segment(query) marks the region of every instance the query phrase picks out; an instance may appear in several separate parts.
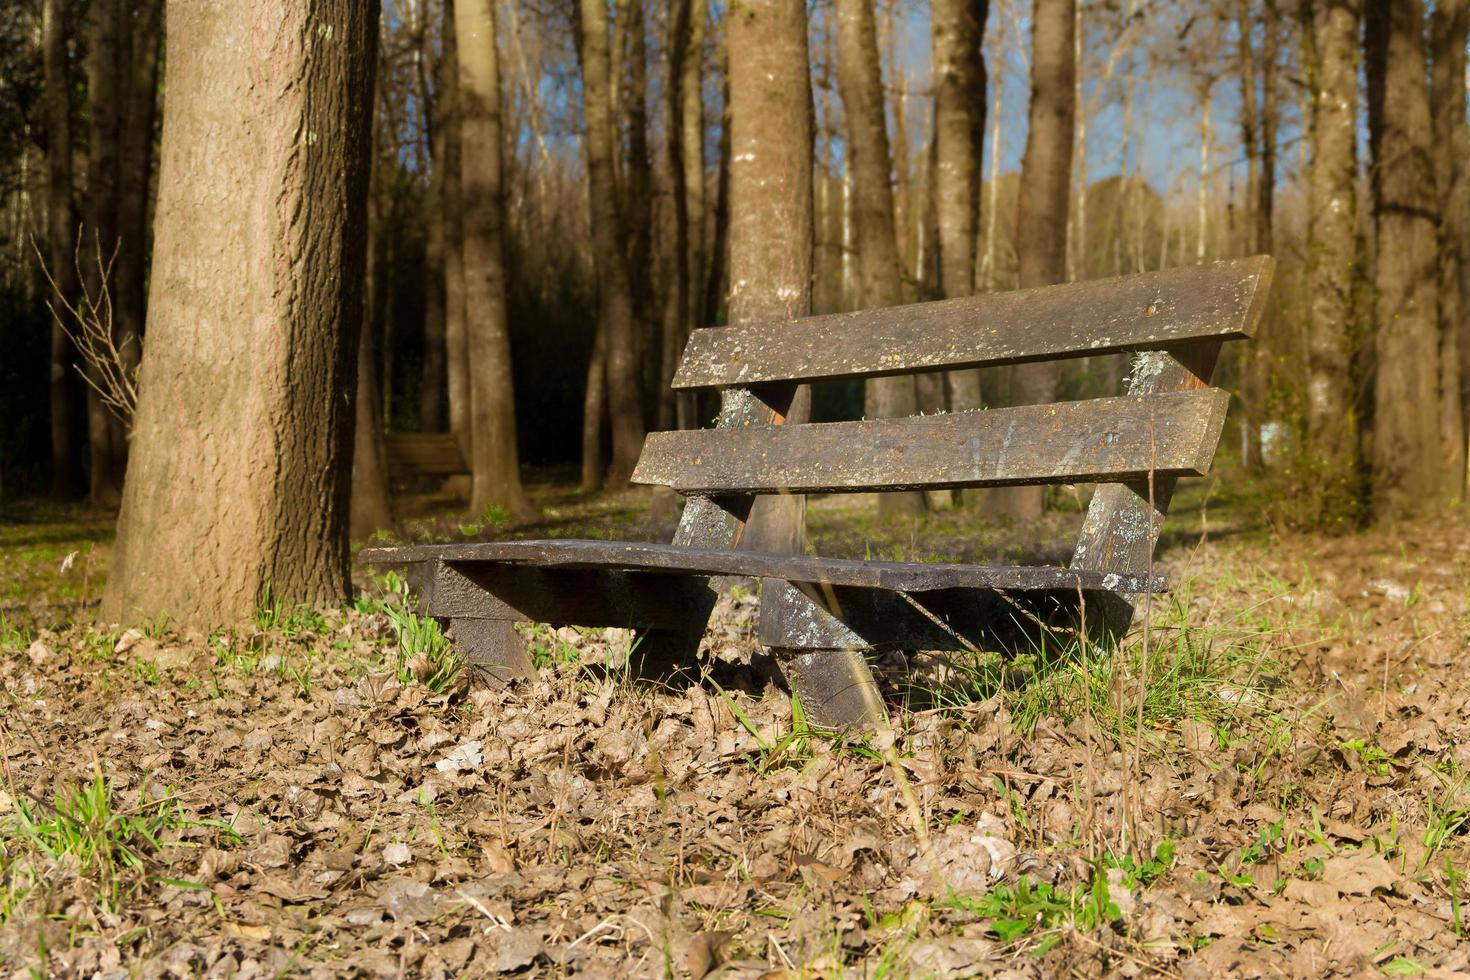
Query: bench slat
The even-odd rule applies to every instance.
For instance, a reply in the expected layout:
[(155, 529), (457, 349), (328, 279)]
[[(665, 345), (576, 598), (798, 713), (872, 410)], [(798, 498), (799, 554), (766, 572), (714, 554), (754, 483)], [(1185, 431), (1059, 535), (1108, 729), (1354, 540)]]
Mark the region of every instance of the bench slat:
[(672, 385), (677, 389), (876, 376), (1152, 349), (1205, 338), (1240, 339), (1253, 336), (1268, 294), (1275, 261), (1266, 255), (1117, 278), (807, 318), (795, 322), (760, 322), (696, 330), (691, 335)]
[(654, 544), (573, 539), (552, 539), (430, 545), (364, 549), (359, 556), (362, 562), (397, 564), (441, 560), (474, 577), (475, 564), (515, 564), (557, 569), (597, 568), (685, 574), (766, 577), (796, 581), (912, 592), (957, 588), (1076, 591), (1115, 590), (1154, 592), (1166, 589), (1164, 576), (1121, 576), (1095, 571), (1075, 572), (1067, 568), (875, 561)]
[(634, 482), (666, 485), (685, 493), (780, 492), (805, 493), (1107, 481), (1123, 480), (1153, 471), (1159, 475), (1204, 475), (1213, 459), (1228, 404), (1229, 394), (1216, 388), (1145, 396), (1122, 397), (931, 416), (815, 424), (768, 429), (721, 429), (654, 433), (649, 436), (633, 477)]

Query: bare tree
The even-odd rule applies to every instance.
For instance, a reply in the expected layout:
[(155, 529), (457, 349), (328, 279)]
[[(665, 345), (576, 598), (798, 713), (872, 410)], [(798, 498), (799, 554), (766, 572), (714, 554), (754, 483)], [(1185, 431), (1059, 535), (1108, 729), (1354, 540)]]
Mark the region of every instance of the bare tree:
[[(330, 0), (309, 7), (281, 0), (243, 0), (228, 4), (172, 4), (168, 13), (167, 90), (152, 294), (131, 465), (102, 613), (105, 620), (135, 622), (169, 614), (180, 622), (208, 627), (249, 616), (265, 593), (285, 602), (336, 603), (348, 596), (347, 510), (353, 425), (351, 415), (360, 317), (371, 98), (378, 15), (376, 3)], [(311, 153), (301, 153), (298, 134), (315, 133)], [(322, 42), (321, 24), (333, 24), (331, 43)]]
[[(891, 306), (902, 303), (899, 259), (895, 234), (893, 189), (890, 180), (892, 165), (884, 116), (884, 100), (872, 0), (836, 0), (838, 71), (846, 128), (846, 157), (854, 185), (855, 207), (864, 309)], [(885, 419), (917, 414), (917, 389), (912, 375), (867, 381), (866, 415)], [(887, 493), (880, 498), (881, 514), (921, 514), (925, 506), (922, 492)]]
[[(1023, 160), (1015, 236), (1021, 289), (1065, 281), (1067, 259), (1067, 223), (1074, 137), (1075, 92), (1074, 77), (1076, 67), (1073, 40), (1076, 0), (1036, 0), (1032, 22), (1032, 75), (1028, 138)], [(1058, 373), (1054, 362), (1022, 365), (1013, 370), (1013, 393), (1018, 403), (1042, 403), (1054, 400)], [(1002, 488), (991, 497), (997, 511), (1017, 517), (1034, 517), (1042, 513), (1043, 499), (1040, 487)]]
[[(75, 303), (79, 290), (74, 252), (78, 240), (72, 196), (73, 171), (69, 65), (64, 17), (65, 4), (60, 0), (44, 0), (42, 11), (42, 37), (45, 83), (43, 92), (47, 146), (49, 264), (57, 283), (58, 299), (63, 303)], [(49, 406), (53, 493), (63, 498), (75, 497), (80, 489), (80, 463), (73, 438), (75, 383), (71, 368), (71, 346), (64, 323), (58, 318), (53, 321), (50, 342)]]
[[(87, 296), (99, 296), (104, 289), (103, 260), (110, 264), (118, 249), (117, 215), (121, 112), (120, 34), (124, 27), (122, 0), (98, 0), (89, 8), (87, 70), (90, 118), (88, 142), (87, 201), (84, 217), (83, 256), (101, 255), (97, 262), (88, 261), (83, 270)], [(104, 508), (116, 507), (121, 498), (122, 474), (117, 470), (114, 449), (114, 419), (97, 392), (103, 384), (96, 365), (88, 361), (84, 366), (90, 382), (87, 403), (89, 462), (89, 503)]]
[[(803, 0), (732, 0), (727, 20), (730, 143), (729, 188), (730, 322), (793, 319), (810, 312), (813, 227), (813, 112), (810, 90), (806, 12)], [(758, 550), (797, 552), (804, 550), (805, 497), (782, 494), (758, 498), (740, 545)], [(804, 386), (795, 397), (784, 421), (797, 424), (809, 419), (810, 393)]]
[(1440, 383), (1436, 299), (1437, 267), (1432, 130), (1428, 96), (1423, 0), (1367, 0), (1366, 14), (1370, 99), (1379, 104), (1370, 106), (1377, 238), (1373, 467), (1374, 512), (1387, 519), (1421, 509), (1443, 499), (1444, 479), (1438, 397), (1425, 397), (1425, 392), (1438, 392)]
[(456, 32), (456, 0), (445, 0), (442, 52), (443, 90), (440, 103), (439, 124), (444, 132), (444, 175), (440, 202), (444, 231), (445, 325), (447, 393), (449, 429), (468, 460), (472, 452), (471, 382), (465, 294), (464, 240), (461, 118), (459, 86), (458, 47)]
[(466, 324), (470, 367), (472, 510), (479, 512), (492, 505), (502, 506), (516, 519), (528, 519), (536, 513), (525, 496), (520, 477), (507, 313), (504, 247), (504, 203), (502, 165), (501, 92), (495, 0), (457, 0), (455, 9), (459, 82), (459, 105)]
[(1357, 240), (1358, 219), (1357, 174), (1358, 109), (1357, 50), (1360, 23), (1355, 0), (1323, 0), (1312, 13), (1313, 58), (1310, 63), (1312, 86), (1310, 193), (1311, 235), (1308, 264), (1310, 308), (1306, 396), (1308, 450), (1318, 471), (1316, 512), (1325, 525), (1356, 524), (1360, 510), (1357, 483), (1358, 416), (1353, 409), (1351, 372), (1353, 327), (1361, 278)]
[[(607, 13), (604, 0), (579, 0), (580, 21), (579, 46), (583, 84), (587, 161), (594, 260), (598, 285), (600, 351), (603, 359), (612, 442), (612, 457), (606, 478), (609, 488), (625, 487), (641, 451), (644, 432), (639, 385), (638, 338), (633, 317), (633, 302), (629, 274), (622, 245), (623, 236), (614, 171), (614, 122), (610, 86)], [(589, 397), (586, 414), (602, 411), (602, 404), (592, 404)]]
[[(982, 40), (988, 13), (988, 0), (936, 0), (932, 5), (932, 30), (935, 100), (933, 197), (938, 251), (937, 270), (940, 294), (949, 299), (975, 292), (975, 247), (979, 222), (980, 180), (986, 98), (986, 74)], [(948, 373), (948, 405), (954, 411), (982, 408), (979, 369)]]
[(1444, 494), (1453, 501), (1465, 498), (1466, 463), (1466, 438), (1461, 373), (1466, 312), (1462, 286), (1465, 270), (1463, 249), (1466, 230), (1464, 174), (1467, 149), (1466, 96), (1466, 47), (1470, 26), (1470, 4), (1465, 0), (1437, 0), (1431, 19), (1432, 63), (1431, 81), (1434, 135), (1434, 150), (1438, 198), (1438, 310), (1440, 386), (1440, 428), (1445, 480)]

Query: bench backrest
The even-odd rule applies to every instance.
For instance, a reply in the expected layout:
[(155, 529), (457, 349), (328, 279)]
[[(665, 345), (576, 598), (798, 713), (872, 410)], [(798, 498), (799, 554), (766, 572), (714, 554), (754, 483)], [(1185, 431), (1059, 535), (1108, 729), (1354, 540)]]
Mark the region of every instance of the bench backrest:
[[(1071, 565), (1136, 574), (1148, 567), (1176, 477), (1206, 473), (1219, 440), (1229, 395), (1208, 387), (1222, 341), (1252, 337), (1266, 304), (1275, 261), (1260, 256), (1124, 277), (778, 322), (756, 322), (693, 331), (673, 383), (676, 389), (719, 388), (723, 409), (716, 429), (652, 433), (647, 439), (633, 481), (665, 485), (691, 496), (674, 542), (728, 548), (738, 541), (752, 494), (881, 490), (1099, 482)], [(940, 415), (781, 427), (797, 383), (871, 377), (1101, 355), (1116, 352), (1137, 352), (1125, 396)]]

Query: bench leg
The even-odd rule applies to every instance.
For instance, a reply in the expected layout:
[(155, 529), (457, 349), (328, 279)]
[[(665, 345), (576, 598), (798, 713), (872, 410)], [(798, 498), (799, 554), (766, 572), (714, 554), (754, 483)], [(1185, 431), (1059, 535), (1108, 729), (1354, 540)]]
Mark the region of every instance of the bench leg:
[(703, 624), (708, 621), (708, 610), (701, 619), (698, 609), (691, 612), (692, 620), (700, 623), (700, 629), (639, 629), (630, 655), (629, 674), (641, 680), (657, 683), (681, 690), (698, 683), (702, 671), (698, 656), (699, 645), (703, 635)]
[(835, 729), (872, 729), (887, 721), (886, 710), (865, 657), (861, 651), (843, 650), (803, 651), (777, 649), (772, 652), (811, 722), (819, 727)]
[(516, 631), (512, 621), (474, 618), (450, 618), (449, 623), (449, 635), (456, 649), (467, 664), (484, 671), (502, 683), (514, 679), (529, 679), (535, 677), (535, 669), (523, 639)]

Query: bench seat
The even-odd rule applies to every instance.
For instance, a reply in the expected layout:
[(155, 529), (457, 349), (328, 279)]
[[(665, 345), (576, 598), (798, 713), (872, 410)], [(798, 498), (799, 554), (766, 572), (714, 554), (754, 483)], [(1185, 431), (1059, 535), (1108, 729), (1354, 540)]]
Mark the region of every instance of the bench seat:
[(665, 544), (576, 539), (545, 539), (365, 549), (359, 557), (365, 562), (419, 563), (440, 561), (461, 568), (487, 564), (532, 565), (545, 568), (578, 569), (601, 568), (671, 574), (773, 578), (802, 583), (911, 592), (966, 588), (1031, 591), (1158, 593), (1167, 590), (1164, 575), (1128, 575), (1092, 570), (1071, 570), (1061, 567), (861, 560), (722, 549), (694, 548)]

